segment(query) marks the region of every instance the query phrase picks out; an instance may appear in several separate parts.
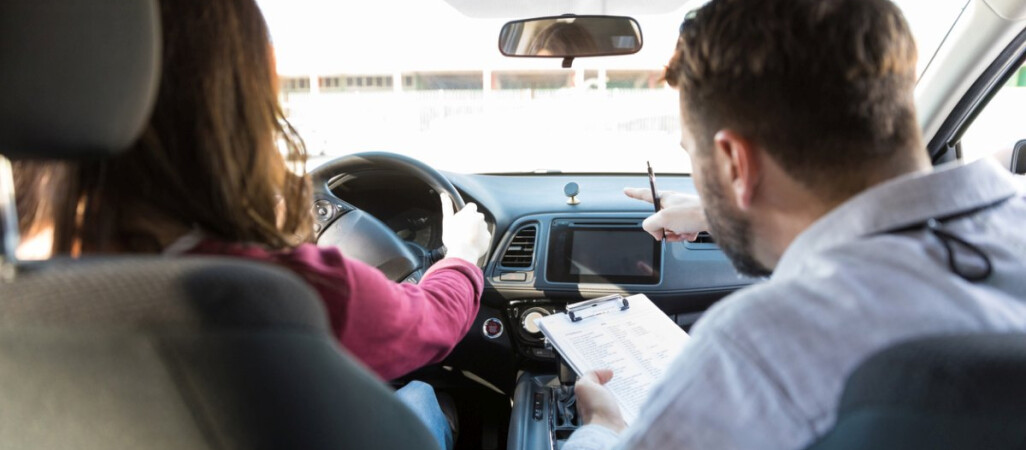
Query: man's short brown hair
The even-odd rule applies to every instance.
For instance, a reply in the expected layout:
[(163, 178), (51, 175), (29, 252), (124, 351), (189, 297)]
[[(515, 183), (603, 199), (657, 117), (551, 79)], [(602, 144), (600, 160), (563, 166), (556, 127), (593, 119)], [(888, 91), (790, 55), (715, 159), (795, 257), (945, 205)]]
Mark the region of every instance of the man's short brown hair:
[(810, 187), (852, 193), (861, 190), (858, 176), (847, 175), (871, 169), (900, 152), (920, 151), (921, 137), (915, 116), (913, 92), (915, 82), (916, 52), (914, 40), (900, 10), (888, 0), (714, 0), (692, 14), (683, 22), (677, 48), (666, 70), (667, 83), (680, 89), (683, 113), (699, 147), (709, 148), (716, 130), (730, 128), (759, 144), (793, 177)]

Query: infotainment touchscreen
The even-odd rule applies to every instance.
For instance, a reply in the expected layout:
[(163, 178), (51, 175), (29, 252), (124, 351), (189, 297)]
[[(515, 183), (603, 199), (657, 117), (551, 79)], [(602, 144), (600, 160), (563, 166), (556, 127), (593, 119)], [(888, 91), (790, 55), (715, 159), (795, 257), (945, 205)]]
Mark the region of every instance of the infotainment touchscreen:
[(585, 283), (648, 284), (658, 284), (661, 259), (661, 243), (642, 230), (637, 222), (622, 223), (557, 220), (553, 224), (550, 240), (547, 274), (549, 281)]

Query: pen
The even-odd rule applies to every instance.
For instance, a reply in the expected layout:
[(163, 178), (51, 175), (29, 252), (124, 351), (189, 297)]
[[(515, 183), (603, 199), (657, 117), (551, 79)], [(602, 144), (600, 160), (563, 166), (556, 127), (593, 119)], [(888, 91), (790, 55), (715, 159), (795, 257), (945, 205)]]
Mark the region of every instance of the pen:
[[(659, 212), (661, 208), (660, 201), (657, 192), (655, 184), (655, 177), (654, 172), (649, 161), (646, 161), (648, 173), (650, 184), (650, 188), (655, 212)], [(663, 239), (665, 239), (665, 229), (663, 229)]]

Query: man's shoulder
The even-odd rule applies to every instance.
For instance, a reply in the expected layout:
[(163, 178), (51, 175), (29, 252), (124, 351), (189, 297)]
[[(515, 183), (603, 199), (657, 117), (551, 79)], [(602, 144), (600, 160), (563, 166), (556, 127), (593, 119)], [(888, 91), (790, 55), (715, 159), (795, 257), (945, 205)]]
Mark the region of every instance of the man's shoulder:
[(765, 330), (815, 331), (830, 334), (833, 327), (852, 323), (893, 325), (892, 319), (901, 316), (907, 317), (967, 314), (976, 311), (982, 303), (1006, 303), (1025, 291), (1020, 280), (1026, 275), (1026, 262), (1006, 249), (1000, 252), (994, 251), (995, 238), (980, 235), (972, 237), (988, 254), (995, 273), (984, 283), (969, 282), (953, 272), (941, 242), (933, 242), (927, 237), (886, 233), (847, 243), (806, 257), (797, 269), (735, 292), (710, 309), (696, 327), (696, 331), (722, 329), (737, 340), (749, 336), (759, 338)]
[(827, 316), (837, 317), (866, 307), (866, 302), (876, 300), (898, 289), (914, 289), (915, 279), (922, 279), (917, 274), (941, 269), (925, 266), (926, 258), (917, 258), (914, 253), (923, 251), (910, 242), (884, 235), (850, 245), (844, 245), (807, 258), (795, 275), (775, 277), (739, 290), (725, 298), (707, 311), (699, 329), (718, 329), (731, 330), (730, 334), (736, 335), (738, 330), (750, 330), (762, 327), (785, 328), (820, 322)]
[(709, 308), (696, 325), (695, 333), (708, 332), (714, 330), (730, 330), (751, 329), (752, 326), (764, 321), (772, 321), (772, 317), (784, 311), (794, 311), (800, 309), (802, 305), (809, 303), (807, 298), (800, 299), (793, 295), (788, 295), (801, 286), (800, 280), (776, 280), (771, 279), (743, 288), (726, 297)]

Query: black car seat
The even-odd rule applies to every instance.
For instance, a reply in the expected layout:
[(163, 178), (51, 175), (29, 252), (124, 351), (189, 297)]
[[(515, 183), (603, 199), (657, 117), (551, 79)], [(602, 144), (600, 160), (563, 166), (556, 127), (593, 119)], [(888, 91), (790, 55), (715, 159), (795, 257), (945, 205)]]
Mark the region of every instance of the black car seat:
[(1015, 174), (1020, 175), (1026, 175), (1026, 140), (1018, 140), (1013, 148), (1010, 166), (1010, 170)]
[(839, 406), (837, 421), (833, 429), (807, 450), (873, 449), (878, 450), (906, 449), (961, 450), (980, 449), (999, 450), (1026, 449), (1026, 333), (978, 334), (929, 337), (902, 343), (881, 351), (861, 364), (848, 379)]
[[(224, 258), (119, 257), (54, 260), (31, 264), (14, 261), (17, 232), (9, 161), (0, 157), (0, 201), (2, 230), (0, 297), (0, 447), (29, 449), (202, 448), (389, 449), (438, 448), (427, 429), (397, 400), (392, 391), (346, 354), (331, 336), (321, 303), (314, 292), (293, 274), (269, 265)], [(126, 149), (141, 131), (153, 103), (158, 74), (160, 39), (158, 14), (154, 0), (4, 0), (0, 6), (0, 153), (12, 157), (81, 158), (98, 157)]]

